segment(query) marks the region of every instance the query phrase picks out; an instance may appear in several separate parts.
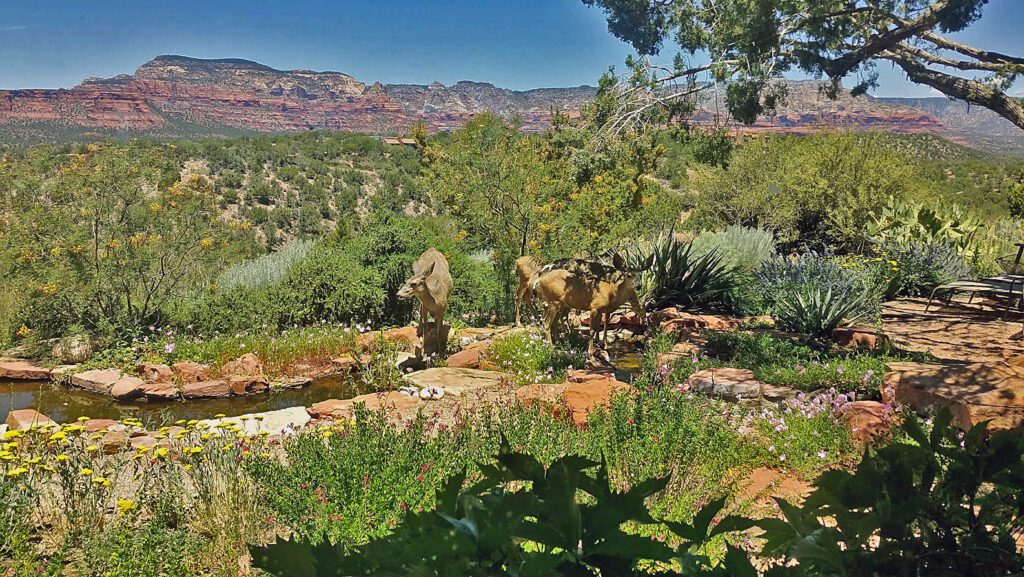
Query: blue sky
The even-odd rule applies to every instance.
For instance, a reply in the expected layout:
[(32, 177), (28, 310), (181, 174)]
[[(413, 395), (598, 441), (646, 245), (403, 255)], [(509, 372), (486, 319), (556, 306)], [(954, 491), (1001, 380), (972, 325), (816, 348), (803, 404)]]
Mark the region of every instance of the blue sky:
[[(281, 69), (301, 68), (347, 72), (363, 82), (426, 83), (437, 80), (447, 84), (464, 79), (483, 81), (514, 89), (592, 84), (610, 64), (620, 65), (631, 48), (608, 34), (602, 13), (575, 0), (362, 0), (175, 0), (131, 1), (5, 0), (0, 7), (0, 89), (72, 87), (85, 77), (127, 73), (159, 53), (211, 58), (235, 57), (250, 59)], [(986, 48), (1017, 54), (1024, 53), (1024, 0), (990, 0), (984, 18), (958, 37)], [(929, 89), (906, 83), (899, 72), (882, 67), (882, 85), (877, 95), (929, 96)]]

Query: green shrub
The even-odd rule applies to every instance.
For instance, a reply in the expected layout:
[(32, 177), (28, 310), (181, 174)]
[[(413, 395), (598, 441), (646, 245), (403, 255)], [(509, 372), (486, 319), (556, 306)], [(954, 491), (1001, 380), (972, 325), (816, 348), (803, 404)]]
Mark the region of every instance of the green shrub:
[(877, 316), (883, 288), (878, 280), (867, 268), (850, 266), (830, 254), (810, 251), (795, 257), (773, 259), (765, 262), (755, 278), (755, 289), (773, 312), (780, 306), (788, 307), (790, 313), (796, 304), (796, 295), (800, 295), (806, 304), (814, 292), (831, 293), (830, 303), (856, 303), (860, 305), (845, 313), (852, 318), (873, 318)]
[(290, 267), (304, 259), (314, 246), (313, 241), (296, 240), (287, 244), (277, 251), (257, 258), (240, 263), (228, 268), (219, 275), (215, 283), (216, 287), (220, 290), (226, 291), (238, 287), (257, 288), (276, 284), (286, 276)]
[(645, 500), (666, 488), (668, 478), (646, 479), (620, 491), (609, 482), (608, 465), (573, 455), (561, 457), (547, 466), (527, 454), (514, 453), (504, 444), (494, 464), (480, 464), (484, 478), (465, 490), (466, 470), (449, 478), (435, 496), (436, 506), (430, 511), (408, 511), (394, 533), (346, 552), (342, 546), (321, 545), (315, 548), (306, 543), (284, 541), (251, 550), (255, 566), (275, 576), (315, 577), (369, 575), (403, 577), (409, 575), (503, 575), (626, 576), (646, 574), (649, 565), (677, 563), (693, 571), (756, 572), (745, 554), (729, 545), (723, 564), (712, 563), (703, 550), (714, 537), (752, 528), (754, 521), (731, 516), (717, 519), (726, 499), (709, 504), (697, 514), (692, 524), (668, 521), (664, 524), (687, 541), (677, 551), (666, 544), (636, 533), (636, 526), (653, 526), (660, 523), (648, 513)]
[(907, 415), (903, 430), (909, 439), (866, 453), (853, 473), (837, 469), (822, 474), (815, 483), (816, 488), (801, 507), (777, 500), (785, 519), (764, 519), (757, 524), (765, 530), (762, 555), (781, 558), (787, 568), (772, 574), (819, 576), (848, 575), (983, 575), (1002, 576), (1019, 574), (1024, 568), (1024, 558), (1018, 553), (1017, 538), (1024, 529), (1020, 500), (1024, 485), (1024, 442), (1018, 433), (1009, 431), (988, 433), (984, 422), (964, 434), (949, 426), (950, 412), (944, 409), (928, 435), (915, 415)]
[(203, 544), (199, 536), (182, 529), (173, 529), (152, 521), (142, 523), (138, 526), (123, 524), (92, 538), (82, 549), (82, 572), (78, 574), (100, 577), (190, 577), (195, 574), (195, 559)]
[(721, 231), (700, 233), (691, 243), (694, 256), (701, 256), (715, 251), (722, 257), (722, 263), (735, 272), (750, 275), (757, 273), (764, 262), (776, 256), (775, 236), (768, 230), (733, 225)]
[(636, 288), (641, 301), (649, 308), (659, 309), (671, 306), (693, 307), (720, 304), (725, 293), (731, 288), (732, 274), (716, 250), (699, 256), (694, 253), (692, 245), (680, 241), (669, 231), (664, 231), (652, 240), (639, 243), (627, 253), (626, 260), (629, 267), (637, 270), (653, 256), (653, 266), (639, 274)]
[(503, 371), (514, 375), (521, 384), (536, 382), (563, 382), (568, 368), (581, 367), (586, 363), (584, 351), (576, 349), (565, 350), (556, 348), (542, 339), (539, 333), (523, 331), (518, 331), (510, 335), (496, 338), (486, 353), (487, 359)]
[(935, 287), (952, 281), (972, 277), (972, 270), (961, 254), (953, 247), (944, 243), (912, 241), (907, 244), (887, 243), (878, 248), (879, 257), (875, 264), (879, 275), (885, 284), (885, 298), (928, 296)]
[(911, 155), (897, 149), (886, 134), (878, 133), (825, 133), (804, 136), (776, 136), (756, 139), (739, 146), (733, 154), (727, 170), (696, 171), (691, 183), (699, 193), (692, 221), (703, 228), (716, 229), (735, 224), (770, 230), (787, 251), (806, 247), (817, 249), (830, 245), (853, 251), (861, 250), (868, 245), (866, 225), (890, 197), (905, 198), (915, 193), (920, 187), (917, 168)]

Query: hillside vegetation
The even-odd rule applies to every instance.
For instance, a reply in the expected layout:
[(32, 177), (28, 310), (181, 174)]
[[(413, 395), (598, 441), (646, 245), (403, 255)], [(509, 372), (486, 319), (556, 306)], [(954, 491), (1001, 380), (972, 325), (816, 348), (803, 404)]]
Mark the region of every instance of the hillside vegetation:
[[(455, 133), (417, 137), (425, 147), (393, 147), (365, 135), (331, 132), (214, 140), (7, 147), (0, 158), (0, 208), (5, 226), (0, 234), (1, 311), (0, 344), (8, 345), (84, 332), (120, 341), (147, 325), (170, 323), (206, 332), (264, 330), (325, 320), (403, 322), (410, 310), (393, 296), (412, 260), (429, 246), (444, 247), (457, 278), (454, 310), (468, 322), (506, 317), (511, 307), (512, 259), (526, 252), (548, 259), (620, 248), (668, 227), (693, 234), (738, 225), (768, 230), (785, 251), (810, 249), (869, 254), (877, 248), (871, 225), (893, 201), (948, 208), (956, 203), (988, 231), (966, 257), (979, 269), (991, 270), (1020, 224), (1011, 218), (1022, 210), (1021, 163), (1013, 158), (978, 152), (934, 137), (862, 132), (760, 137), (735, 143), (723, 134), (675, 132), (633, 139), (608, 149), (593, 149), (587, 127), (560, 121), (544, 136), (521, 135), (514, 126), (486, 114)], [(283, 249), (291, 257), (243, 261)]]

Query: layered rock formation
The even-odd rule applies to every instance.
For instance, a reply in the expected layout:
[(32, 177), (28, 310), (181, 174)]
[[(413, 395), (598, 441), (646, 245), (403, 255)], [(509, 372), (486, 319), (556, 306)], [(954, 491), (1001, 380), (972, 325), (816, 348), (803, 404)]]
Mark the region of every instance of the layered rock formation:
[[(354, 131), (375, 134), (403, 132), (421, 119), (433, 131), (454, 130), (479, 113), (492, 112), (507, 118), (519, 117), (526, 132), (548, 128), (553, 110), (576, 112), (591, 100), (596, 89), (587, 86), (513, 91), (485, 83), (462, 81), (452, 85), (366, 84), (341, 72), (283, 71), (242, 59), (203, 60), (179, 56), (160, 56), (138, 68), (133, 75), (120, 75), (107, 79), (89, 79), (69, 90), (0, 90), (0, 139), (53, 140), (99, 136), (225, 136), (249, 132), (293, 132), (317, 129)], [(1024, 133), (989, 111), (961, 106), (944, 99), (881, 99), (843, 95), (835, 101), (823, 96), (816, 81), (790, 82), (787, 104), (776, 115), (763, 117), (742, 131), (803, 133), (828, 126), (939, 134), (969, 144), (982, 144), (1003, 148), (1024, 147)], [(695, 120), (709, 122), (725, 111), (720, 92), (707, 91)]]

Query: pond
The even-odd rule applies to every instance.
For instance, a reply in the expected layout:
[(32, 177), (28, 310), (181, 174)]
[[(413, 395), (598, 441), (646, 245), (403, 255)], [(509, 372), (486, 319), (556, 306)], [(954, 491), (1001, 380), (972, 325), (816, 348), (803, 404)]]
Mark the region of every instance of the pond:
[(48, 382), (35, 382), (0, 380), (0, 423), (5, 422), (9, 411), (26, 408), (35, 409), (58, 422), (69, 422), (81, 417), (119, 419), (129, 417), (138, 418), (150, 428), (157, 428), (180, 419), (197, 419), (210, 418), (217, 414), (231, 416), (282, 409), (295, 406), (308, 406), (324, 400), (350, 398), (367, 392), (359, 380), (345, 379), (339, 376), (320, 379), (303, 388), (275, 390), (265, 394), (229, 398), (182, 401), (119, 401), (107, 396)]

